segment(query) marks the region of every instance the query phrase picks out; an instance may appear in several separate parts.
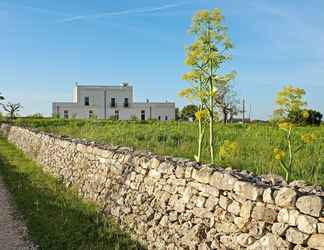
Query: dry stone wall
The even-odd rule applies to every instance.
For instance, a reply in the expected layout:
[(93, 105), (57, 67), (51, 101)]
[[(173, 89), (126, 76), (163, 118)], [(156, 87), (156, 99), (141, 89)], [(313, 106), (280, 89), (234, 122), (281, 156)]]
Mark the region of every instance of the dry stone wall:
[(109, 216), (114, 217), (120, 225), (150, 249), (197, 249), (201, 250), (214, 249), (247, 249), (251, 250), (302, 249), (324, 249), (324, 228), (323, 191), (321, 187), (307, 186), (301, 181), (294, 182), (289, 185), (285, 184), (279, 177), (270, 176), (257, 177), (251, 173), (202, 165), (188, 160), (157, 156), (148, 152), (134, 151), (128, 148), (108, 145), (99, 145), (81, 140), (71, 139), (3, 124), (0, 130), (5, 137), (42, 166), (44, 170), (61, 179), (66, 185), (75, 187), (83, 199), (97, 202), (98, 210)]

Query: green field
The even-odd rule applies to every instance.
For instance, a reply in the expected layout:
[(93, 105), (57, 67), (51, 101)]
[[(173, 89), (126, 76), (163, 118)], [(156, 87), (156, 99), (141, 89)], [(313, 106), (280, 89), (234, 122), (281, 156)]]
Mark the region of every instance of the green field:
[[(108, 143), (118, 145), (129, 146), (135, 149), (145, 149), (161, 155), (168, 155), (193, 159), (196, 150), (197, 128), (195, 123), (185, 122), (161, 122), (151, 121), (145, 122), (131, 121), (125, 122), (121, 121), (81, 120), (34, 119), (18, 119), (13, 122), (17, 125), (37, 128), (45, 131), (69, 136), (77, 138), (83, 138), (101, 143)], [(237, 155), (221, 160), (217, 157), (217, 165), (252, 171), (258, 174), (265, 174), (272, 173), (284, 175), (284, 173), (280, 167), (279, 162), (274, 159), (273, 150), (276, 147), (285, 147), (284, 132), (274, 125), (264, 124), (233, 124), (231, 125), (215, 124), (216, 140), (216, 150), (218, 153), (219, 147), (224, 143), (224, 139), (237, 142), (239, 146), (239, 151)], [(306, 133), (313, 133), (317, 139), (311, 144), (306, 145), (296, 156), (294, 162), (293, 179), (303, 179), (309, 182), (324, 184), (324, 126), (319, 127), (299, 127), (294, 129), (294, 136), (295, 146), (300, 143), (300, 135)], [(203, 148), (203, 153), (202, 158), (204, 162), (208, 162), (208, 138), (206, 138)]]
[(30, 237), (39, 247), (39, 249), (53, 249), (58, 250), (67, 249), (102, 250), (113, 249), (117, 250), (140, 249), (146, 249), (138, 243), (131, 240), (129, 236), (122, 232), (116, 224), (97, 213), (95, 205), (83, 202), (74, 191), (68, 188), (55, 178), (43, 173), (41, 167), (26, 158), (23, 153), (0, 137), (0, 174), (3, 178), (10, 192), (17, 209), (23, 217), (28, 229)]

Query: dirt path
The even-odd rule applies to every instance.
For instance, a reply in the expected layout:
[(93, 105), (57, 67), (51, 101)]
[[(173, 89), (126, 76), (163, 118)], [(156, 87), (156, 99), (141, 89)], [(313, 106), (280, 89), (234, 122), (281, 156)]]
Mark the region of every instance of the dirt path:
[(23, 250), (38, 249), (30, 242), (25, 240), (27, 232), (26, 227), (20, 221), (15, 218), (15, 211), (10, 204), (9, 199), (9, 194), (5, 186), (0, 175), (0, 250)]

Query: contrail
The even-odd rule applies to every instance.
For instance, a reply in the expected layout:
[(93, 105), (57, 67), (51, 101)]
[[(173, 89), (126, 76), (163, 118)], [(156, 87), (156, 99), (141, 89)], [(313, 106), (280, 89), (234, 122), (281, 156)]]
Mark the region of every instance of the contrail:
[(67, 17), (72, 15), (71, 14), (54, 10), (43, 8), (37, 7), (21, 4), (4, 3), (5, 6), (16, 8), (19, 8), (32, 11), (41, 13), (54, 15), (67, 16)]
[(141, 13), (148, 13), (160, 11), (164, 10), (178, 7), (189, 3), (187, 2), (180, 2), (182, 3), (172, 4), (167, 4), (162, 6), (150, 7), (131, 9), (114, 12), (109, 12), (101, 13), (93, 15), (80, 15), (62, 19), (61, 19), (57, 21), (63, 23), (67, 22), (70, 22), (80, 20), (91, 19), (95, 19), (107, 17), (112, 16), (119, 16), (132, 14)]

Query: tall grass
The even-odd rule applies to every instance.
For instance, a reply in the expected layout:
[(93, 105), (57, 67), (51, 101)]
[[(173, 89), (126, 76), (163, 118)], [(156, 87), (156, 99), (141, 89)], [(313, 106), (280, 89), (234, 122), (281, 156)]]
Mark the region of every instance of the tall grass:
[[(193, 159), (195, 153), (197, 148), (196, 144), (197, 138), (197, 124), (188, 122), (177, 122), (173, 121), (167, 122), (108, 121), (96, 120), (89, 121), (85, 120), (29, 119), (19, 119), (14, 122), (17, 125), (37, 128), (47, 132), (66, 135), (78, 138), (83, 138), (101, 143), (107, 143), (132, 147), (135, 149), (145, 149), (161, 155), (169, 155)], [(258, 174), (266, 174), (271, 173), (278, 174), (283, 176), (284, 174), (277, 161), (273, 158), (273, 149), (276, 147), (285, 147), (284, 138), (284, 132), (276, 127), (268, 124), (233, 124), (229, 125), (215, 124), (215, 144), (217, 151), (225, 140), (236, 141), (239, 145), (239, 154), (229, 159), (221, 160), (216, 156), (216, 164), (225, 167), (230, 167), (252, 171)], [(300, 134), (307, 133), (314, 133), (318, 139), (315, 142), (307, 146), (295, 156), (294, 169), (292, 175), (292, 179), (303, 179), (309, 182), (324, 184), (324, 126), (319, 127), (297, 127), (295, 131), (293, 140), (298, 142)], [(209, 156), (208, 135), (203, 144), (202, 162), (208, 162)]]

